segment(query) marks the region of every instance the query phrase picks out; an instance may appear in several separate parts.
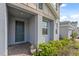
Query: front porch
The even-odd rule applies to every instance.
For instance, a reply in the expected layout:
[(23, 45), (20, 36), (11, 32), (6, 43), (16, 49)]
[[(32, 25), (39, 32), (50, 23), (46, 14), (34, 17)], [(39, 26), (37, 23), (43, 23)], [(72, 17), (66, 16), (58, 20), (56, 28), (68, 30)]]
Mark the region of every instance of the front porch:
[(29, 42), (34, 45), (36, 44), (35, 37), (36, 33), (35, 32), (36, 28), (35, 23), (36, 25), (35, 21), (36, 23), (36, 18), (35, 20), (36, 16), (35, 14), (31, 14), (31, 12), (21, 10), (14, 7), (8, 6), (7, 5), (8, 13), (8, 45), (20, 44), (23, 43)]
[(30, 46), (31, 48), (30, 44), (26, 43), (21, 43), (23, 44), (12, 45), (8, 47), (8, 55), (11, 56), (31, 56), (32, 55), (30, 51)]
[(36, 23), (36, 19), (37, 15), (30, 12), (21, 10), (14, 7), (8, 6), (7, 5), (8, 13), (8, 36), (7, 47), (8, 45), (7, 49), (8, 47), (7, 51), (7, 55), (12, 56), (23, 56), (32, 55), (31, 52), (31, 46), (32, 44), (35, 48), (37, 43), (36, 39), (37, 39), (35, 35), (38, 33), (34, 31), (38, 30), (35, 28), (37, 28)]
[(34, 14), (30, 12), (25, 11), (15, 8), (16, 7), (7, 6), (8, 10), (8, 47), (9, 45), (8, 50), (8, 55), (11, 55), (9, 56), (14, 55), (21, 55), (22, 56), (31, 55), (30, 50), (30, 46), (25, 42), (27, 42), (31, 43), (34, 47), (39, 46), (37, 45), (41, 42), (48, 42), (48, 41), (53, 39), (54, 37), (54, 33), (53, 35), (54, 31), (53, 33), (54, 27), (54, 21), (50, 19), (44, 17), (40, 15)]

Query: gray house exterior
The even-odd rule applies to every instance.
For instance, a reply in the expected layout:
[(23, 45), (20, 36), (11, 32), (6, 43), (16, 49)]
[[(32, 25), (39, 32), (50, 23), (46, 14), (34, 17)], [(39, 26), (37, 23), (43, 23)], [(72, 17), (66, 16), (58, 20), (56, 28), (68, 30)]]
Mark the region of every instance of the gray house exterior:
[(67, 38), (71, 38), (72, 32), (76, 32), (77, 30), (77, 22), (64, 21), (62, 22), (60, 22), (60, 28), (59, 26), (60, 30), (59, 29), (60, 35), (59, 33), (60, 37), (60, 38), (67, 37)]
[(79, 27), (78, 26), (76, 31), (77, 33), (77, 39), (79, 39)]
[(8, 55), (8, 45), (12, 45), (19, 44), (27, 42), (30, 42), (32, 44), (36, 47), (41, 43), (44, 42), (48, 42), (50, 40), (59, 40), (59, 4), (54, 5), (49, 3), (45, 3), (41, 4), (42, 3), (38, 4), (40, 3), (10, 3), (6, 4), (4, 3), (0, 3), (0, 55)]

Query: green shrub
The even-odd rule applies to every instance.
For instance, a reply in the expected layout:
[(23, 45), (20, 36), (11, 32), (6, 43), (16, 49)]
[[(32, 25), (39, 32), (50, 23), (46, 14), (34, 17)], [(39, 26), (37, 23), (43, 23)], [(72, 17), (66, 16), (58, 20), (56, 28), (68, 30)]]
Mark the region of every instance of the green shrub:
[(41, 49), (41, 51), (36, 51), (38, 52), (33, 53), (33, 55), (42, 56), (50, 56), (54, 55), (52, 56), (63, 55), (67, 55), (69, 51), (70, 41), (70, 40), (66, 38), (62, 40), (55, 40), (57, 41), (52, 40), (47, 43), (44, 43), (40, 44), (38, 49)]
[(60, 41), (63, 47), (64, 46), (68, 46), (70, 44), (70, 40), (66, 39)]
[(76, 40), (77, 34), (78, 36), (77, 32), (72, 32), (72, 35), (71, 35), (73, 42), (74, 40), (75, 38)]
[(49, 44), (43, 43), (39, 45), (39, 49), (41, 49), (41, 51), (38, 51), (37, 53), (33, 53), (36, 55), (41, 56), (47, 56), (51, 55), (53, 49), (52, 48), (50, 44), (48, 43)]
[(51, 44), (52, 49), (52, 53), (51, 54), (55, 56), (58, 55), (59, 55), (60, 49), (63, 48), (61, 42), (57, 40), (55, 41), (50, 41), (49, 44)]
[(62, 47), (62, 45), (60, 41), (56, 40), (57, 41), (49, 41), (49, 45), (50, 43), (52, 47), (57, 47), (58, 49)]
[(66, 56), (70, 54), (70, 49), (72, 42), (71, 40), (65, 37), (65, 38), (62, 39), (64, 40), (60, 40), (61, 44), (62, 44), (62, 48), (60, 50), (60, 54), (58, 55), (65, 55)]

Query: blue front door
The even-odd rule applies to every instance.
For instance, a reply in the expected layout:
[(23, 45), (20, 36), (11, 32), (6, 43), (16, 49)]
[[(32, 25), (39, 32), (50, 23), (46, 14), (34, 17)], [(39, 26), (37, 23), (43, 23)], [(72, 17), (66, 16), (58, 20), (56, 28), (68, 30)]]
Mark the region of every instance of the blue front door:
[(16, 21), (15, 30), (15, 42), (19, 42), (24, 41), (24, 22), (20, 21)]

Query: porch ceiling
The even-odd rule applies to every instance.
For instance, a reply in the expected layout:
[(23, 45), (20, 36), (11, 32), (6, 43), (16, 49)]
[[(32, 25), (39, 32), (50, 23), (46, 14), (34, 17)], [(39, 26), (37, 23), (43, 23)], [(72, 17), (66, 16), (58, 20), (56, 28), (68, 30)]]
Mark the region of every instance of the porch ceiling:
[(25, 18), (25, 19), (28, 18), (32, 18), (30, 17), (35, 16), (29, 13), (25, 12), (24, 12), (20, 10), (10, 7), (8, 7), (9, 16), (10, 15), (12, 15), (16, 17)]

